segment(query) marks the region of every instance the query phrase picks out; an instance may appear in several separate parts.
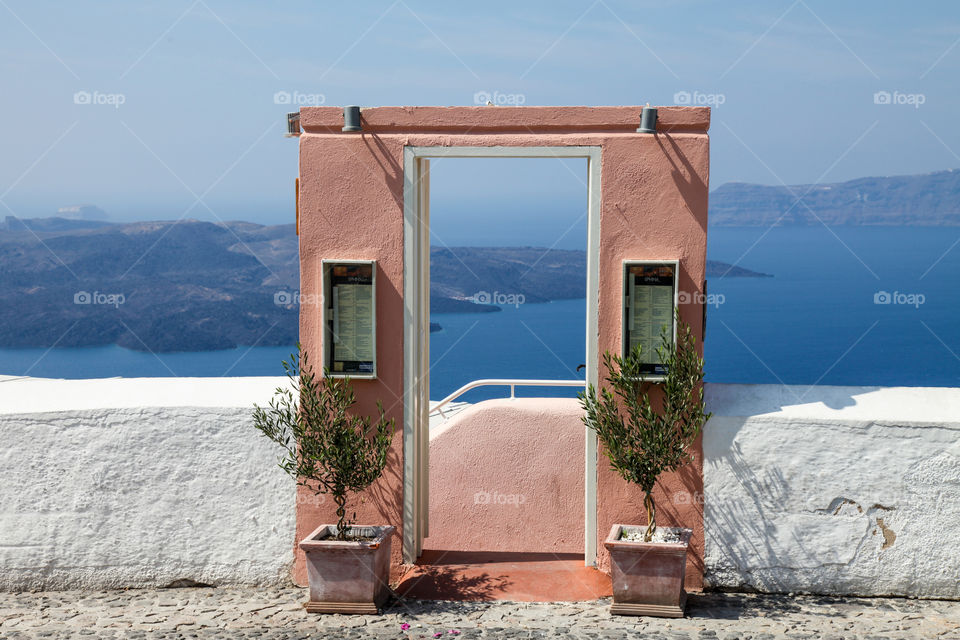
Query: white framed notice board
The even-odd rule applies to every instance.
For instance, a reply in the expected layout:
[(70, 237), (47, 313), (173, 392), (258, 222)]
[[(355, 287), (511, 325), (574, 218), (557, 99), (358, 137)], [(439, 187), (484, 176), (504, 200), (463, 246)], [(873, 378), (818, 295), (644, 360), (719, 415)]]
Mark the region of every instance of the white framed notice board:
[(637, 344), (642, 345), (643, 362), (640, 371), (647, 380), (656, 381), (661, 379), (668, 371), (657, 351), (661, 344), (661, 334), (665, 326), (672, 341), (676, 342), (676, 328), (675, 315), (678, 302), (678, 288), (679, 260), (624, 260), (623, 265), (623, 307), (621, 355), (626, 356)]
[(324, 321), (323, 344), (323, 366), (330, 376), (372, 379), (376, 377), (376, 260), (322, 260)]

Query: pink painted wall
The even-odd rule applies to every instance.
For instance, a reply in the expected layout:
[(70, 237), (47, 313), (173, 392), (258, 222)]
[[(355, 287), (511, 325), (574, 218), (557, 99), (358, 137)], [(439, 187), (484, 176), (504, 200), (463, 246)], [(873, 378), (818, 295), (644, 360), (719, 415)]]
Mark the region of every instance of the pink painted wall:
[[(321, 311), (319, 304), (322, 282), (321, 259), (377, 259), (376, 289), (378, 378), (374, 380), (355, 380), (353, 386), (358, 402), (356, 411), (375, 416), (377, 400), (381, 400), (388, 416), (396, 421), (396, 431), (386, 473), (362, 498), (355, 497), (348, 506), (357, 512), (359, 524), (394, 524), (397, 528), (392, 544), (392, 567), (400, 568), (401, 560), (403, 449), (402, 445), (403, 405), (403, 281), (402, 143), (399, 139), (385, 140), (362, 136), (305, 136), (300, 138), (300, 247), (301, 293), (311, 293), (317, 305), (301, 305), (300, 341), (318, 369), (321, 361)], [(331, 499), (317, 505), (309, 489), (298, 489), (297, 542), (320, 524), (335, 522), (335, 506)], [(301, 551), (296, 549), (294, 576), (302, 585), (306, 583), (305, 559)]]
[(430, 536), (425, 539), (424, 547), (433, 550), (473, 551), (584, 553), (584, 454), (585, 434), (579, 402), (575, 399), (551, 399), (517, 398), (481, 402), (453, 415), (430, 441)]
[[(622, 259), (681, 259), (681, 291), (702, 294), (706, 254), (706, 232), (709, 161), (709, 109), (700, 107), (660, 107), (657, 135), (636, 134), (641, 107), (382, 107), (362, 110), (363, 133), (341, 133), (342, 109), (334, 107), (302, 107), (300, 142), (301, 288), (304, 295), (320, 292), (320, 259), (377, 259), (378, 380), (354, 383), (361, 411), (373, 412), (378, 398), (401, 427), (403, 384), (403, 146), (600, 146), (602, 151), (599, 341), (601, 351), (619, 349), (621, 327), (619, 291)], [(694, 496), (702, 495), (702, 454), (697, 444), (696, 463), (664, 479), (656, 494), (662, 525), (681, 524), (694, 529), (686, 584), (694, 589), (702, 585), (703, 553), (702, 508)], [(364, 496), (356, 508), (360, 519), (368, 523), (389, 523), (397, 526), (393, 547), (393, 565), (399, 574), (402, 527), (402, 435), (398, 430), (385, 476)], [(609, 565), (601, 543), (613, 522), (640, 522), (643, 518), (641, 491), (619, 480), (600, 455), (598, 477), (598, 550), (601, 569)], [(298, 536), (306, 534), (322, 522), (332, 522), (333, 504), (313, 504), (305, 492), (298, 506)], [(320, 310), (313, 306), (301, 306), (301, 341), (318, 363), (320, 351)], [(684, 304), (681, 313), (699, 335), (701, 328), (701, 305)], [(295, 579), (305, 581), (302, 555), (298, 551)]]
[[(649, 135), (637, 142), (624, 138), (607, 141), (603, 154), (603, 197), (601, 221), (599, 303), (599, 347), (601, 352), (620, 350), (622, 330), (621, 273), (623, 259), (680, 259), (679, 291), (690, 294), (689, 300), (699, 299), (694, 293), (703, 293), (706, 259), (709, 147), (707, 135)], [(653, 496), (658, 509), (658, 524), (693, 528), (687, 565), (686, 587), (696, 589), (702, 588), (704, 535), (702, 505), (697, 498), (703, 495), (702, 444), (699, 438), (694, 448), (695, 462), (676, 473), (663, 475)], [(608, 571), (610, 560), (602, 543), (614, 523), (645, 523), (642, 492), (615, 474), (601, 450), (598, 466), (598, 567)], [(681, 316), (692, 328), (702, 349), (702, 305), (690, 303), (681, 306)], [(600, 379), (607, 374), (601, 368)]]

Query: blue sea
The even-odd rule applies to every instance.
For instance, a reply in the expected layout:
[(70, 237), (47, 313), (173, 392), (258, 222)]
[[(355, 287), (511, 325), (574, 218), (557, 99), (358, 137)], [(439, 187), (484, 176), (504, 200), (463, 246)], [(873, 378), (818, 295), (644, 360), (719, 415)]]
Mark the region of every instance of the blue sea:
[[(711, 277), (705, 350), (706, 377), (709, 382), (861, 385), (960, 386), (960, 228), (821, 228), (710, 228), (708, 257), (774, 275), (770, 278)], [(502, 313), (433, 315), (444, 329), (431, 335), (431, 398), (439, 399), (473, 379), (495, 377), (568, 379), (582, 377), (575, 369), (585, 361), (585, 299), (504, 307)], [(282, 375), (280, 360), (288, 356), (292, 347), (246, 347), (225, 351), (152, 355), (111, 346), (79, 349), (0, 349), (0, 374), (71, 378), (153, 376), (221, 376)], [(503, 390), (478, 390), (463, 398), (470, 401), (504, 394)], [(569, 390), (520, 390), (517, 395), (571, 395)]]

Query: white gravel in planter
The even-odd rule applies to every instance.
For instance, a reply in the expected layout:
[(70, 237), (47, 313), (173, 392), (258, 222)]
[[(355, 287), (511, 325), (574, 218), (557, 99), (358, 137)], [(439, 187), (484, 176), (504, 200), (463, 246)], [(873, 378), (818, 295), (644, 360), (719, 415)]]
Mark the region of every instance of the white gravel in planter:
[[(677, 544), (682, 542), (682, 535), (683, 529), (675, 528), (658, 527), (655, 531), (650, 542), (656, 544)], [(622, 530), (620, 540), (632, 542), (644, 542), (644, 535), (646, 527), (629, 528), (625, 527)]]

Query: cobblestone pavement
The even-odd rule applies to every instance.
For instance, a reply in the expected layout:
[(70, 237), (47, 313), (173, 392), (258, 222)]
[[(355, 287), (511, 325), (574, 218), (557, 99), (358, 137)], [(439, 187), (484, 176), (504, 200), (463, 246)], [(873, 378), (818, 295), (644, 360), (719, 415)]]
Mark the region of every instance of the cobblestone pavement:
[(434, 638), (521, 638), (655, 638), (667, 640), (701, 640), (799, 638), (960, 638), (960, 601), (940, 601), (733, 594), (710, 594), (690, 596), (686, 619), (672, 620), (610, 616), (608, 600), (580, 603), (486, 603), (395, 601), (379, 616), (314, 615), (304, 612), (305, 590), (296, 588), (272, 589), (194, 588), (89, 592), (85, 591), (0, 594), (0, 637), (5, 638), (239, 638)]

